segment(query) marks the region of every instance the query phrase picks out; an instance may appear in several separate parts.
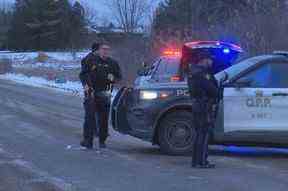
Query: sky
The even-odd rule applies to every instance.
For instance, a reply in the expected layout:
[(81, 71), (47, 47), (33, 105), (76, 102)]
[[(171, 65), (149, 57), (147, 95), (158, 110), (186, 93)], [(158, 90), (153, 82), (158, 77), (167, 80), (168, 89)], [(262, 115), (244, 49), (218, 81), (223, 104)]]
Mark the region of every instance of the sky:
[[(102, 25), (103, 23), (112, 22), (116, 23), (115, 17), (113, 14), (113, 13), (107, 4), (108, 0), (78, 0), (84, 7), (88, 6), (90, 10), (92, 10), (94, 9), (97, 14), (97, 18), (98, 20), (97, 24), (98, 24)], [(4, 2), (9, 3), (14, 3), (15, 0), (0, 0), (0, 7), (2, 2), (3, 4)], [(164, 1), (162, 0), (153, 0), (153, 7), (155, 8), (158, 4), (160, 1)], [(70, 0), (71, 2), (75, 2), (77, 0)], [(148, 22), (148, 19), (147, 21), (144, 22)], [(145, 1), (147, 0), (142, 0)]]

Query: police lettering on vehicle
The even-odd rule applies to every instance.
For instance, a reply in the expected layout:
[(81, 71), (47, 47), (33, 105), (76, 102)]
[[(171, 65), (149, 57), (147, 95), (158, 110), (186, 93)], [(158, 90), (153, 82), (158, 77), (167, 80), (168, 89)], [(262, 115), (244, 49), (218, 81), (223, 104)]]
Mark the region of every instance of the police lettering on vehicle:
[(253, 98), (247, 98), (246, 103), (247, 107), (255, 107), (260, 108), (258, 107), (265, 108), (270, 108), (271, 106), (271, 98), (267, 97), (255, 97), (257, 98), (251, 97)]
[(189, 96), (189, 91), (186, 89), (180, 89), (176, 90), (176, 94), (177, 98), (179, 96)]
[(272, 119), (272, 113), (263, 112), (261, 113), (252, 113), (251, 116), (252, 119), (258, 119), (263, 120), (268, 119)]
[[(265, 97), (262, 90), (258, 90), (255, 92), (256, 96), (255, 97), (251, 97), (247, 98), (246, 102), (246, 106), (250, 108), (261, 108), (265, 109), (266, 108), (270, 108), (272, 107), (271, 102), (271, 98), (269, 97)], [(268, 119), (272, 119), (272, 113), (263, 111), (259, 111), (261, 112), (256, 112), (251, 114), (251, 118), (254, 119), (263, 120)]]
[(256, 97), (251, 97), (247, 98), (246, 102), (246, 106), (248, 107), (265, 108), (271, 108), (271, 99), (270, 97), (266, 97), (263, 95), (263, 91), (258, 90), (254, 93), (256, 93)]

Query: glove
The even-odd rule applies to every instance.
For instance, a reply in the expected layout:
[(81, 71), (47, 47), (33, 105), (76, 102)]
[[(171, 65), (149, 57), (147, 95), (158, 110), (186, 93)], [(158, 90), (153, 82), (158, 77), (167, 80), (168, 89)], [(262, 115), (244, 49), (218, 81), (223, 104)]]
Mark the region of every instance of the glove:
[(115, 78), (113, 74), (109, 73), (107, 79), (108, 77), (108, 79), (110, 83), (114, 83), (114, 80)]
[(93, 88), (92, 88), (87, 85), (85, 85), (84, 88), (84, 94), (86, 98), (89, 97), (94, 97), (94, 92)]

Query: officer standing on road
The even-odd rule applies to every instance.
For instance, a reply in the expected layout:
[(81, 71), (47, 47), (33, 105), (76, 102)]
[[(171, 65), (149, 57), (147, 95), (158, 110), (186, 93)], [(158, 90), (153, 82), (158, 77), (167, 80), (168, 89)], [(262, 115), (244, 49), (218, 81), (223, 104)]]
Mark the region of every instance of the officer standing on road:
[[(91, 149), (93, 148), (93, 139), (95, 134), (99, 135), (99, 144), (100, 148), (106, 148), (105, 142), (107, 138), (108, 134), (108, 125), (110, 102), (111, 97), (110, 97), (112, 89), (114, 83), (120, 80), (122, 76), (119, 65), (116, 61), (109, 57), (110, 49), (109, 45), (105, 43), (94, 43), (92, 46), (92, 51), (82, 60), (81, 65), (81, 71), (79, 77), (82, 83), (84, 89), (85, 97), (84, 103), (85, 113), (85, 120), (83, 128), (83, 139), (80, 143), (80, 145), (86, 148)], [(96, 123), (96, 117), (97, 114), (98, 123)], [(95, 124), (99, 125), (98, 129)], [(97, 133), (97, 129), (100, 131)]]
[(190, 56), (190, 58), (182, 60), (188, 64), (187, 69), (188, 84), (190, 95), (193, 101), (193, 116), (195, 128), (195, 135), (193, 145), (192, 167), (197, 168), (213, 168), (216, 166), (207, 160), (208, 156), (208, 145), (209, 135), (210, 129), (214, 126), (213, 111), (213, 107), (218, 99), (218, 84), (213, 74), (212, 68), (213, 66), (213, 59), (209, 52), (199, 52), (194, 56)]

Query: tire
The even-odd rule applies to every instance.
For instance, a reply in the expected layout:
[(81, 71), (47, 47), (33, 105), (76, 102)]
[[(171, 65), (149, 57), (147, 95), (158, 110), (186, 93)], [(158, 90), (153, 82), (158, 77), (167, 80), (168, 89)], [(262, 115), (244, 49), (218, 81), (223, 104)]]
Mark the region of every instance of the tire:
[(163, 153), (171, 155), (184, 155), (192, 152), (193, 144), (193, 139), (195, 132), (193, 126), (192, 113), (188, 111), (180, 110), (182, 111), (175, 111), (168, 114), (162, 119), (159, 125), (158, 134), (160, 149)]

